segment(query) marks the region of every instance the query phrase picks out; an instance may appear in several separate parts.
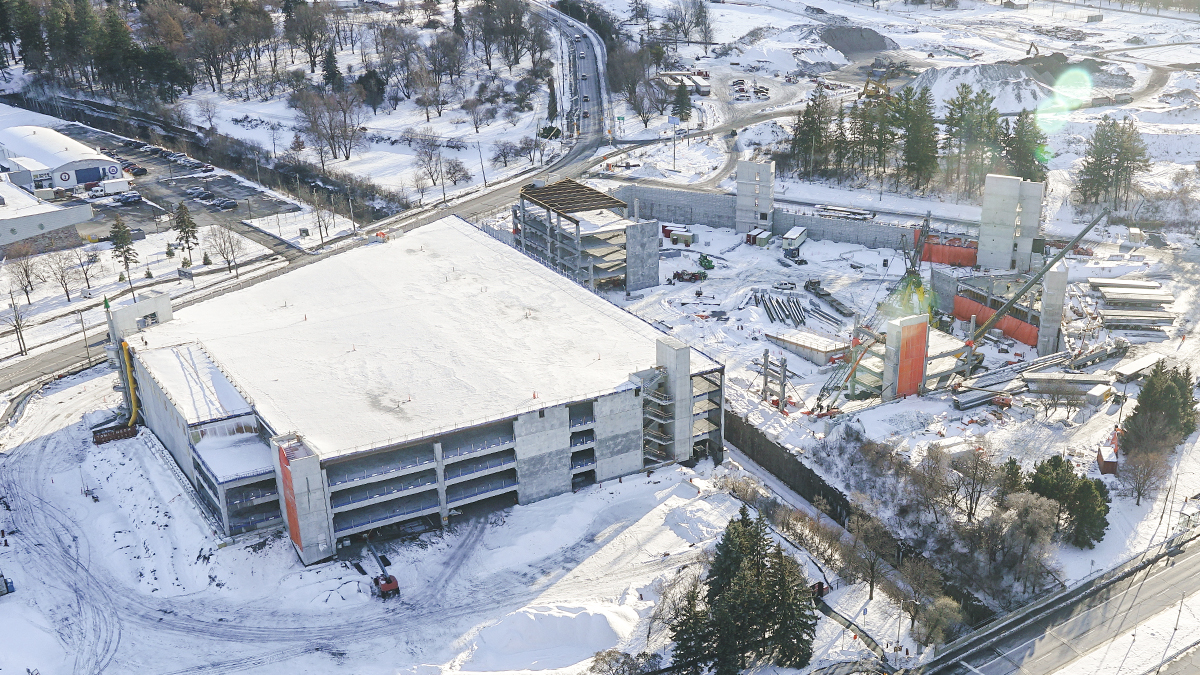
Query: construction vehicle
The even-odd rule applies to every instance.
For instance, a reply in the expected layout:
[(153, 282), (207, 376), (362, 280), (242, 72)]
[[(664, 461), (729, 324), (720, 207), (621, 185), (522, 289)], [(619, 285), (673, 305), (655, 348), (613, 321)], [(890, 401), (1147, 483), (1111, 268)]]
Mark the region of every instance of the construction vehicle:
[(7, 579), (0, 571), (0, 596), (6, 595), (15, 592), (15, 587), (11, 579)]
[(373, 557), (382, 574), (373, 578), (373, 583), (372, 594), (377, 596), (384, 600), (391, 598), (399, 594), (398, 582), (395, 576), (388, 573), (382, 557), (377, 553), (372, 545), (368, 542), (367, 549)]
[(1035, 56), (1040, 56), (1040, 50), (1034, 42), (1030, 42), (1029, 47), (1026, 53), (1028, 57), (1031, 53)]
[(687, 282), (697, 282), (707, 280), (707, 273), (704, 271), (697, 272), (681, 271), (676, 271), (673, 275), (673, 280)]
[(867, 77), (863, 88), (858, 96), (858, 100), (866, 99), (869, 100), (886, 100), (890, 99), (890, 89), (887, 84), (888, 76), (885, 74), (877, 78)]
[(701, 252), (698, 263), (701, 268), (705, 270), (714, 270), (715, 264), (711, 258), (707, 255)]

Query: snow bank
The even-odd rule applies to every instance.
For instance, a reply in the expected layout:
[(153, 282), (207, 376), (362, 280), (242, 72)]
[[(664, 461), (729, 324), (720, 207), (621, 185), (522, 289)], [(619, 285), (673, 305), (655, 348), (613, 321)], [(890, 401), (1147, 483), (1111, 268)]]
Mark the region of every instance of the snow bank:
[(543, 670), (568, 667), (592, 657), (595, 652), (612, 648), (631, 634), (638, 619), (637, 613), (628, 608), (608, 605), (580, 606), (530, 606), (507, 615), (498, 623), (483, 629), (477, 637), (477, 648), (471, 659), (463, 668), (468, 671)]

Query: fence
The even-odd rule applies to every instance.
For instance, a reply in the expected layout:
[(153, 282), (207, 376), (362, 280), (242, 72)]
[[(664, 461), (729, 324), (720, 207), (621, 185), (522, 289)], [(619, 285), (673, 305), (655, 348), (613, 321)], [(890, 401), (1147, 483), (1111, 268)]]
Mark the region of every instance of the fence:
[(138, 434), (138, 428), (135, 426), (123, 426), (121, 427), (102, 429), (93, 431), (93, 443), (96, 445), (104, 444), (112, 441), (133, 438)]

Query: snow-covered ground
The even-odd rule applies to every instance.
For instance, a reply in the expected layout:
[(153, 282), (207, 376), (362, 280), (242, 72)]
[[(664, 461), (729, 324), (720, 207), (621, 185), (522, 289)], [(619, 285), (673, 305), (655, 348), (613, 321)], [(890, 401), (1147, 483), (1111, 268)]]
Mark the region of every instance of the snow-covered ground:
[(323, 210), (319, 212), (311, 208), (298, 212), (278, 214), (242, 221), (248, 225), (300, 248), (311, 251), (322, 248), (327, 240), (353, 233), (357, 230), (355, 224), (348, 218)]
[[(3, 598), (6, 616), (15, 617), (20, 638), (0, 653), (0, 669), (38, 668), (46, 675), (98, 668), (168, 672), (195, 667), (251, 668), (260, 673), (324, 672), (333, 667), (359, 673), (546, 671), (579, 673), (595, 651), (616, 647), (632, 652), (667, 649), (667, 636), (657, 627), (647, 637), (647, 621), (662, 582), (696, 563), (702, 551), (710, 549), (741, 503), (713, 486), (713, 466), (673, 467), (491, 514), (472, 516), (443, 531), (377, 546), (400, 582), (400, 598), (386, 603), (370, 598), (368, 580), (347, 563), (334, 561), (303, 568), (285, 537), (270, 532), (244, 536), (226, 547), (217, 538), (167, 464), (170, 460), (148, 431), (133, 439), (92, 446), (88, 427), (106, 419), (121, 398), (112, 388), (116, 376), (102, 367), (55, 383), (33, 397), (18, 422), (0, 432), (0, 484), (13, 510), (0, 512), (10, 547), (0, 549), (0, 569), (15, 582), (17, 593)], [(880, 597), (868, 603), (865, 588), (851, 585), (825, 598), (840, 612), (862, 622), (881, 644), (893, 640), (900, 613)], [(815, 666), (869, 655), (850, 633), (823, 616), (818, 626)], [(800, 554), (809, 578), (830, 578)], [(99, 502), (82, 493), (92, 489)], [(374, 562), (362, 562), (374, 574)]]

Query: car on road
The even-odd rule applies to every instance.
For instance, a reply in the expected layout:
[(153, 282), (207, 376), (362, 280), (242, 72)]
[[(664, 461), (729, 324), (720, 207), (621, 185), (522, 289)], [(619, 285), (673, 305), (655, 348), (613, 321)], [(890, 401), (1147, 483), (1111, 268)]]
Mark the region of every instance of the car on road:
[(586, 54), (584, 51), (580, 51), (579, 54), (579, 58), (582, 59), (586, 58)]
[(585, 102), (589, 102), (590, 100), (590, 96), (585, 94), (585, 95), (582, 96), (582, 101)]
[(128, 205), (138, 203), (144, 200), (139, 193), (131, 191), (117, 195), (114, 199), (115, 202), (122, 205)]
[(578, 43), (579, 42), (581, 42), (582, 38), (582, 36), (578, 34), (577, 33), (574, 37), (574, 41)]
[(149, 171), (143, 167), (135, 165), (128, 170), (134, 176), (139, 176), (146, 175)]
[(590, 112), (585, 110), (584, 112), (583, 110), (582, 117), (585, 118), (590, 118)]
[(587, 79), (587, 75), (588, 74), (584, 73), (580, 75), (580, 79), (586, 81)]

